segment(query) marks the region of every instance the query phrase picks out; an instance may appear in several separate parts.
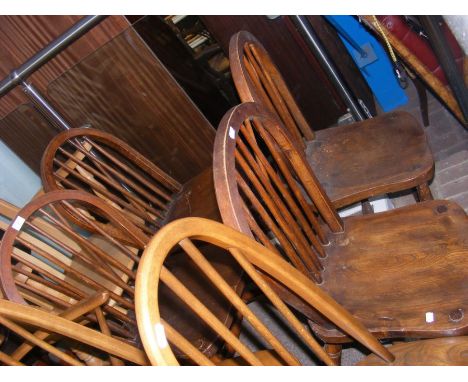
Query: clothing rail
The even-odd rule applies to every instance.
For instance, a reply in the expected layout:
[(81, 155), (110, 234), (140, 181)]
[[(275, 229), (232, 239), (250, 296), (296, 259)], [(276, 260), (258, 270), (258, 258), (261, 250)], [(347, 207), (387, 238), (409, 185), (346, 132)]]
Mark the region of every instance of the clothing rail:
[(11, 72), (9, 75), (0, 82), (0, 97), (2, 97), (43, 65), (62, 51), (68, 46), (97, 25), (107, 16), (86, 16), (82, 18), (75, 24), (65, 32), (31, 57), (19, 67)]
[(316, 57), (322, 65), (344, 100), (355, 120), (361, 121), (367, 118), (365, 110), (362, 106), (356, 99), (342, 78), (339, 72), (331, 60), (328, 56), (319, 39), (305, 16), (297, 16), (289, 16), (304, 38), (305, 41)]

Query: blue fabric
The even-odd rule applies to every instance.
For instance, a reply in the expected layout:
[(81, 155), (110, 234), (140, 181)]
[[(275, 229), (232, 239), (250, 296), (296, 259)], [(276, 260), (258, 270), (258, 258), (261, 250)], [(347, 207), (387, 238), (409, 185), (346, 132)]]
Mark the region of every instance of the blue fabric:
[[(369, 33), (356, 19), (351, 16), (324, 16), (337, 30), (340, 38), (356, 64), (361, 71), (370, 88), (374, 94), (377, 101), (383, 110), (387, 112), (392, 110), (407, 103), (408, 99), (406, 94), (399, 84), (391, 62), (385, 50), (372, 34)], [(368, 63), (364, 60), (360, 59), (360, 54), (353, 46), (356, 45), (361, 47), (365, 46), (369, 43), (375, 54), (372, 60)], [(340, 33), (343, 30), (347, 38), (352, 38), (353, 45)]]

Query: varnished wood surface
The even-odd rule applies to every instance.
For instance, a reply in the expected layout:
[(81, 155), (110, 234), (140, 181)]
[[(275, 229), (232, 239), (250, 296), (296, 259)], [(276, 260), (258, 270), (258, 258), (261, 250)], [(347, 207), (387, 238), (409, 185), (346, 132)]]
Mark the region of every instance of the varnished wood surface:
[(175, 197), (170, 206), (163, 224), (170, 222), (179, 218), (192, 216), (195, 217), (202, 217), (207, 218), (221, 222), (221, 218), (216, 200), (212, 168), (211, 166), (182, 186), (182, 189)]
[[(229, 51), (229, 40), (234, 34), (242, 30), (247, 30), (259, 39), (273, 58), (304, 115), (311, 126), (315, 129), (325, 128), (335, 123), (338, 118), (347, 111), (342, 100), (336, 97), (336, 93), (327, 80), (326, 76), (313, 56), (307, 55), (306, 51), (297, 43), (288, 24), (287, 16), (282, 16), (273, 20), (261, 15), (251, 16), (217, 16), (211, 15), (202, 17), (203, 22), (207, 28), (223, 49), (227, 56)], [(315, 110), (320, 110), (319, 114)]]
[[(92, 294), (102, 290), (108, 291), (112, 299), (105, 307), (106, 314), (116, 322), (132, 327), (132, 317), (126, 313), (133, 308), (133, 291), (130, 285), (135, 277), (133, 267), (138, 261), (137, 251), (145, 246), (147, 239), (136, 227), (116, 210), (95, 196), (77, 191), (55, 191), (43, 195), (35, 199), (20, 210), (4, 233), (0, 249), (1, 275), (0, 286), (5, 297), (17, 303), (38, 305), (57, 314)], [(74, 215), (88, 224), (92, 221), (106, 221), (99, 238), (92, 238), (82, 232), (74, 230), (64, 216), (57, 212), (57, 204), (72, 203), (66, 207)], [(106, 232), (113, 234), (116, 230), (129, 241), (136, 244), (131, 248), (123, 246)], [(88, 209), (94, 212), (94, 216), (85, 217), (76, 207), (82, 211)], [(19, 227), (14, 225), (18, 216), (24, 219), (24, 223)], [(133, 339), (134, 334), (130, 328), (128, 336)], [(40, 253), (40, 257), (36, 259), (31, 253)]]
[[(25, 15), (9, 16), (5, 15), (0, 17), (0, 33), (2, 37), (0, 44), (0, 77), (3, 78), (29, 58), (77, 22), (83, 16), (73, 15), (39, 15), (31, 16)], [(82, 59), (107, 42), (130, 25), (124, 16), (110, 16), (105, 20), (32, 75), (29, 79), (44, 95), (48, 84)], [(4, 117), (18, 106), (25, 102), (26, 98), (21, 89), (17, 88), (0, 99), (0, 119)]]
[(150, 50), (134, 30), (129, 29), (82, 61), (51, 84), (48, 90), (49, 97), (75, 128), (88, 123), (95, 128), (109, 132), (128, 143), (178, 181), (183, 183), (202, 171), (211, 163), (212, 146), (215, 133), (213, 128), (155, 55)]
[[(215, 143), (214, 172), (218, 203), (224, 223), (249, 235), (286, 258), (299, 270), (320, 285), (364, 323), (373, 333), (382, 337), (414, 337), (418, 338), (461, 335), (468, 331), (468, 323), (460, 311), (467, 310), (468, 282), (467, 266), (468, 218), (462, 208), (453, 202), (441, 201), (429, 201), (383, 213), (341, 219), (302, 152), (286, 129), (270, 114), (260, 110), (258, 105), (247, 103), (230, 110), (221, 123)], [(316, 333), (327, 343), (349, 342), (350, 338), (332, 328), (329, 323), (323, 321), (285, 291), (277, 288), (283, 298), (309, 318)], [(270, 160), (278, 170), (276, 176), (264, 159), (264, 155), (271, 156)], [(243, 149), (245, 137), (259, 141), (255, 145), (250, 143), (249, 150)], [(433, 312), (436, 318), (431, 324), (425, 321), (427, 312)], [(259, 152), (260, 144), (268, 146), (269, 151)], [(247, 132), (250, 125), (255, 127), (255, 134)], [(312, 268), (306, 259), (314, 260)], [(314, 218), (322, 223), (312, 223)], [(295, 199), (295, 205), (287, 199)]]
[(200, 242), (205, 242), (226, 249), (256, 284), (291, 327), (314, 353), (327, 364), (333, 364), (322, 348), (269, 286), (257, 270), (258, 269), (289, 288), (308, 303), (371, 350), (387, 361), (393, 360), (393, 356), (352, 316), (309, 279), (298, 271), (279, 256), (238, 231), (216, 222), (200, 218), (187, 218), (177, 220), (163, 227), (152, 239), (146, 248), (139, 266), (136, 285), (136, 308), (138, 325), (144, 346), (152, 365), (179, 365), (178, 360), (171, 349), (171, 345), (183, 350), (196, 364), (207, 365), (212, 363), (192, 345), (183, 339), (161, 316), (158, 291), (162, 282), (183, 300), (205, 322), (239, 353), (249, 365), (262, 365), (262, 361), (230, 332), (227, 327), (213, 315), (208, 307), (194, 297), (165, 267), (166, 259), (178, 244), (206, 277), (212, 287), (212, 293), (221, 293), (251, 324), (255, 330), (264, 337), (286, 364), (299, 365), (298, 361), (264, 325), (261, 321), (223, 280), (204, 257)]
[(308, 159), (319, 180), (336, 207), (342, 207), (372, 196), (413, 188), (430, 181), (434, 173), (434, 161), (423, 129), (410, 114), (403, 112), (392, 112), (366, 121), (326, 129), (315, 135), (305, 120), (275, 64), (270, 56), (258, 39), (250, 33), (242, 31), (235, 34), (230, 41), (230, 62), (234, 81), (241, 100), (245, 102), (256, 102), (265, 109), (275, 113), (299, 146), (304, 146), (304, 140), (308, 141)]
[(349, 125), (333, 127), (316, 133), (316, 139), (307, 143), (306, 153), (308, 161), (324, 189), (336, 207), (341, 207), (369, 197), (412, 188), (430, 181), (434, 174), (434, 161), (424, 131), (415, 118), (407, 112), (398, 111), (384, 114), (369, 120)]
[(405, 343), (400, 343), (392, 345), (389, 349), (395, 357), (395, 360), (389, 364), (383, 362), (374, 355), (370, 355), (362, 360), (356, 365), (363, 366), (468, 366), (468, 337), (455, 337), (451, 338), (443, 338), (417, 341)]
[(262, 45), (251, 33), (244, 31), (240, 31), (231, 38), (229, 48), (229, 58), (233, 79), (240, 98), (244, 102), (255, 102), (259, 103), (272, 112), (277, 114), (283, 123), (294, 137), (303, 144), (302, 139), (311, 140), (314, 138), (313, 132), (294, 100), (291, 93), (274, 63)]
[[(112, 330), (121, 329), (120, 323), (123, 323), (123, 333), (133, 341), (137, 340), (133, 309), (133, 286), (139, 255), (138, 250), (129, 255), (126, 250), (112, 239), (120, 239), (124, 242), (133, 243), (129, 250), (134, 248), (142, 250), (149, 238), (128, 220), (126, 216), (98, 197), (84, 192), (67, 190), (49, 192), (35, 199), (18, 212), (6, 203), (0, 203), (2, 215), (15, 222), (15, 215), (23, 217), (26, 221), (20, 232), (3, 223), (2, 229), (6, 229), (0, 249), (2, 265), (1, 286), (5, 296), (14, 301), (25, 304), (32, 301), (57, 312), (76, 303), (77, 299), (101, 288), (108, 290), (111, 295), (111, 302), (103, 308), (107, 316), (119, 323), (117, 328), (113, 325)], [(172, 293), (162, 287), (161, 298), (161, 309), (167, 316), (170, 323), (191, 341), (198, 344), (201, 351), (210, 356), (218, 350), (218, 336), (213, 334), (203, 323), (197, 323), (187, 306), (176, 302)], [(207, 304), (218, 318), (229, 325), (233, 320), (231, 304), (212, 295), (212, 289), (186, 257), (174, 252), (167, 264), (168, 269), (188, 286), (192, 292)], [(96, 237), (81, 236), (68, 230), (67, 225), (54, 228), (51, 224), (44, 225), (37, 213), (40, 208), (51, 207), (53, 202), (78, 202), (74, 206), (108, 223), (95, 225), (96, 221), (84, 220), (84, 215), (78, 216), (85, 226), (90, 226), (97, 232)], [(228, 284), (240, 293), (244, 285), (240, 268), (224, 250), (213, 247), (207, 248), (207, 255), (216, 270), (224, 277)], [(46, 279), (50, 279), (54, 282), (42, 285), (41, 280), (28, 280), (24, 283), (19, 283), (16, 269), (11, 260), (19, 253), (39, 267), (36, 271)], [(28, 252), (31, 237), (24, 231), (27, 226), (29, 234), (36, 225), (42, 229), (42, 237), (57, 241), (53, 248), (47, 239), (32, 241), (34, 251), (49, 260), (43, 261), (35, 260)], [(51, 271), (56, 278), (52, 279), (50, 267), (53, 262), (60, 269), (64, 269), (64, 273)], [(107, 272), (109, 266), (121, 277), (120, 281)], [(69, 214), (61, 216), (66, 219), (70, 214), (77, 215), (77, 211), (66, 205)], [(74, 254), (71, 259), (64, 258), (61, 252)], [(94, 259), (91, 263), (84, 261), (89, 255)], [(28, 288), (26, 295), (24, 289), (25, 283)], [(60, 210), (55, 203), (55, 211)], [(52, 222), (58, 224), (64, 220)], [(118, 335), (124, 335), (117, 330)], [(122, 265), (128, 266), (127, 270)]]
[(31, 104), (27, 103), (19, 106), (4, 118), (0, 120), (0, 139), (20, 158), (34, 171), (39, 175), (41, 157), (50, 140), (58, 133), (58, 130), (49, 123)]
[[(82, 190), (98, 196), (127, 216), (132, 222), (146, 234), (150, 236), (159, 228), (165, 218), (170, 204), (182, 187), (180, 184), (133, 148), (113, 135), (96, 129), (75, 128), (71, 130), (62, 132), (53, 138), (45, 150), (41, 163), (41, 177), (45, 191), (64, 189), (73, 189)], [(83, 227), (90, 231), (94, 231), (89, 225)], [(81, 223), (75, 220), (76, 225)]]
[[(462, 335), (468, 333), (468, 318), (464, 316), (468, 306), (468, 219), (462, 208), (453, 202), (436, 200), (377, 214), (345, 218), (345, 235), (327, 250), (328, 256), (325, 260), (322, 287), (359, 319), (372, 331), (382, 337), (412, 336), (422, 338), (427, 337)], [(434, 322), (426, 322), (426, 312), (434, 313)]]
[(146, 356), (143, 351), (122, 341), (96, 331), (61, 317), (39, 310), (39, 309), (0, 299), (0, 316), (22, 323), (35, 326), (46, 331), (60, 334), (61, 336), (71, 338), (81, 343), (88, 344), (93, 347), (131, 362), (140, 365), (147, 365), (148, 363)]

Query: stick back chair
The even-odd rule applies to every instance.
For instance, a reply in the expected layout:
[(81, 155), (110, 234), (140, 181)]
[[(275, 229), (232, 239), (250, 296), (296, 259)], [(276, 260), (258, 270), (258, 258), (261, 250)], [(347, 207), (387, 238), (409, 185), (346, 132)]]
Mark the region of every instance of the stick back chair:
[[(285, 285), (344, 330), (386, 361), (393, 361), (393, 356), (362, 325), (316, 285), (279, 256), (243, 234), (220, 223), (201, 218), (184, 218), (172, 222), (160, 230), (151, 240), (144, 252), (138, 270), (136, 285), (136, 308), (138, 325), (144, 347), (150, 360), (153, 365), (178, 365), (180, 361), (175, 355), (174, 348), (186, 353), (194, 364), (213, 366), (214, 362), (202, 354), (197, 348), (197, 344), (193, 344), (185, 338), (167, 323), (167, 317), (163, 317), (160, 308), (160, 292), (163, 286), (168, 288), (202, 320), (225, 341), (233, 347), (246, 364), (252, 365), (275, 364), (299, 365), (296, 358), (251, 310), (213, 267), (204, 255), (202, 242), (225, 248), (261, 290), (290, 326), (313, 352), (326, 364), (331, 365), (332, 361), (311, 334), (269, 286), (257, 269)], [(212, 313), (209, 305), (195, 297), (184, 283), (171, 273), (165, 265), (173, 252), (174, 247), (180, 248), (206, 279), (215, 293), (228, 300), (270, 345), (274, 351), (255, 353), (230, 332), (228, 327)], [(240, 360), (225, 360), (220, 364), (237, 364)]]
[[(255, 103), (246, 103), (231, 109), (222, 120), (216, 136), (214, 155), (214, 176), (218, 203), (224, 223), (254, 238), (272, 251), (282, 256), (327, 292), (361, 321), (372, 333), (381, 338), (398, 337), (430, 338), (465, 334), (468, 330), (468, 321), (464, 314), (468, 305), (468, 217), (456, 203), (440, 200), (429, 201), (381, 213), (341, 219), (305, 158), (303, 152), (277, 118)], [(308, 317), (315, 332), (328, 344), (346, 343), (349, 338), (310, 310), (308, 306), (277, 284), (273, 284), (282, 297)]]
[[(21, 210), (0, 200), (0, 214), (12, 223), (0, 222), (0, 228), (5, 231), (0, 251), (0, 279), (1, 289), (6, 298), (21, 303), (28, 303), (59, 314), (90, 294), (104, 289), (110, 293), (110, 300), (102, 309), (112, 333), (139, 344), (134, 312), (134, 281), (141, 252), (149, 238), (124, 215), (97, 196), (81, 191), (63, 190), (50, 192), (37, 198)], [(208, 303), (212, 309), (224, 322), (231, 323), (234, 319), (229, 303), (212, 298), (211, 290), (188, 262), (186, 257), (175, 253), (167, 267), (189, 286), (193, 293)], [(162, 296), (162, 307), (169, 317), (169, 321), (188, 338), (201, 344), (202, 351), (209, 355), (216, 352), (217, 337), (212, 335), (203, 324), (194, 325), (189, 311), (185, 306), (171, 302), (173, 297), (169, 292)], [(240, 269), (230, 257), (219, 250), (205, 248), (215, 267), (235, 290), (240, 294), (244, 286)], [(124, 237), (129, 244), (125, 245), (115, 237)], [(82, 226), (91, 226), (93, 233), (83, 230)], [(88, 318), (98, 324), (98, 318), (90, 314)], [(77, 221), (83, 221), (79, 227), (73, 225)]]
[[(111, 332), (136, 342), (137, 336), (133, 301), (135, 272), (140, 253), (149, 239), (118, 211), (98, 197), (79, 191), (51, 191), (35, 199), (20, 210), (7, 227), (5, 222), (0, 222), (4, 232), (0, 249), (0, 285), (4, 297), (17, 303), (34, 305), (55, 314), (60, 314), (82, 300), (99, 291), (107, 291), (110, 297), (108, 303), (102, 306), (102, 311)], [(100, 235), (91, 235), (82, 229), (78, 229), (65, 217), (74, 214), (74, 221), (82, 221), (84, 225), (91, 225)], [(109, 232), (118, 232), (120, 236), (127, 236), (134, 246), (124, 245), (115, 239)], [(105, 224), (109, 231), (103, 230), (96, 225), (96, 219)], [(100, 319), (94, 315), (88, 315), (90, 320), (99, 323)], [(60, 205), (68, 211), (65, 216), (59, 209)], [(87, 215), (89, 210), (93, 211), (93, 217)], [(4, 215), (9, 213), (3, 208)]]
[[(98, 196), (120, 211), (146, 234), (151, 235), (162, 225), (174, 196), (183, 186), (130, 146), (111, 134), (94, 129), (86, 128), (77, 128), (60, 133), (52, 139), (44, 153), (41, 165), (41, 176), (45, 192), (62, 189), (82, 190)], [(87, 230), (94, 229), (90, 225), (86, 225), (81, 221), (74, 221)]]
[(307, 157), (323, 187), (336, 207), (342, 207), (378, 195), (416, 188), (420, 200), (432, 199), (428, 183), (432, 179), (434, 172), (434, 161), (424, 131), (415, 119), (408, 113), (399, 111), (388, 113), (362, 122), (329, 128), (313, 132), (295, 102), (281, 75), (265, 49), (253, 35), (245, 31), (241, 31), (231, 37), (229, 52), (229, 57), (234, 83), (242, 102), (255, 102), (277, 115), (301, 149), (306, 149)]
[[(0, 350), (0, 363), (11, 366), (35, 365), (38, 361), (42, 364), (82, 366), (86, 364), (91, 365), (122, 365), (126, 364), (147, 365), (148, 361), (146, 355), (142, 350), (106, 333), (97, 331), (79, 323), (73, 322), (88, 313), (99, 310), (107, 301), (109, 297), (108, 292), (102, 292), (83, 300), (59, 316), (52, 314), (31, 306), (26, 306), (0, 298), (0, 324), (16, 335), (25, 342), (9, 340), (8, 344), (9, 350), (5, 352)], [(55, 358), (42, 357), (40, 353), (34, 353), (26, 357), (32, 350), (39, 348)]]

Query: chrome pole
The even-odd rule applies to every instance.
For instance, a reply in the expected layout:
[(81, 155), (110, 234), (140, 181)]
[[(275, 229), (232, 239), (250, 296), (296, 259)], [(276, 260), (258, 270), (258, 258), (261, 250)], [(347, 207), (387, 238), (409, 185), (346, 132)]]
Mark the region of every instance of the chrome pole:
[(33, 102), (45, 116), (48, 119), (52, 121), (56, 124), (62, 129), (69, 130), (71, 127), (61, 114), (57, 112), (37, 89), (31, 84), (24, 81), (22, 83), (23, 90)]
[(34, 72), (62, 51), (68, 46), (97, 25), (108, 16), (97, 15), (92, 16), (86, 16), (82, 18), (75, 24), (65, 32), (31, 57), (19, 67), (11, 72), (9, 75), (0, 82), (0, 98), (23, 81)]
[(332, 61), (327, 54), (318, 37), (305, 16), (290, 16), (299, 31), (303, 36), (305, 41), (323, 67), (329, 75), (332, 81), (343, 98), (351, 113), (357, 121), (362, 121), (366, 118), (361, 107), (342, 78)]

